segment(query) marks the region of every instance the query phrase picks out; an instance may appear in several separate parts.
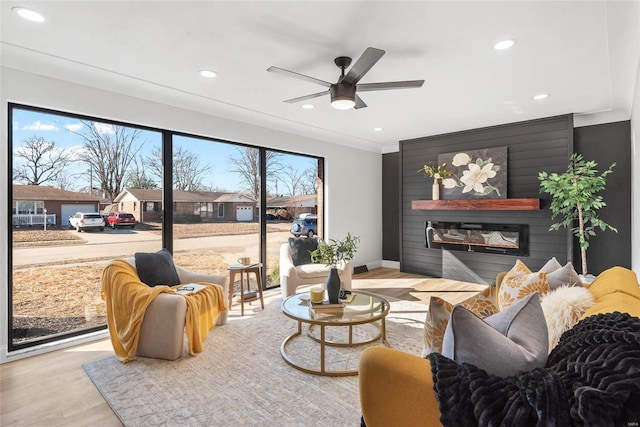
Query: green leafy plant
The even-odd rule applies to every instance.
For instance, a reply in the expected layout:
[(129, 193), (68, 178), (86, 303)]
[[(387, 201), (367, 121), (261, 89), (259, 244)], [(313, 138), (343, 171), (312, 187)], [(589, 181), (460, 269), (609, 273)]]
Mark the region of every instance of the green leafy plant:
[[(552, 219), (558, 216), (562, 216), (564, 220), (551, 226), (550, 231), (557, 230), (562, 227), (571, 228), (574, 234), (578, 239), (581, 250), (582, 274), (588, 275), (586, 251), (589, 246), (588, 238), (595, 235), (595, 230), (599, 227), (602, 231), (609, 230), (617, 232), (617, 229), (608, 224), (598, 217), (598, 210), (607, 205), (598, 193), (606, 187), (606, 177), (612, 172), (616, 164), (614, 163), (606, 170), (600, 174), (596, 168), (598, 163), (591, 161), (585, 161), (581, 154), (573, 154), (570, 159), (569, 165), (565, 173), (560, 174), (554, 173), (540, 172), (538, 178), (540, 182), (540, 191), (551, 195), (552, 199), (550, 208), (552, 212)], [(576, 220), (578, 225), (574, 226)]]
[(430, 164), (425, 164), (422, 169), (417, 171), (424, 173), (424, 176), (436, 180), (445, 178), (453, 175), (453, 171), (446, 169), (446, 163), (442, 163), (441, 165), (433, 166)]
[(357, 251), (360, 238), (349, 233), (348, 233), (343, 240), (338, 240), (330, 239), (329, 243), (322, 241), (318, 241), (318, 248), (311, 253), (312, 262), (317, 263), (321, 263), (336, 268), (340, 262), (352, 260)]

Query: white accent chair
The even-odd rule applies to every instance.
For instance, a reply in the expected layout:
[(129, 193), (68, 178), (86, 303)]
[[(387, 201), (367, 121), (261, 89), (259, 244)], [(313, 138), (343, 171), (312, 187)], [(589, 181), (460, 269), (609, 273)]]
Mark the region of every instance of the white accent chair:
[[(174, 360), (182, 356), (185, 332), (186, 306), (185, 298), (181, 295), (165, 293), (161, 293), (148, 305), (141, 325), (138, 346), (136, 355), (146, 357), (170, 360)], [(205, 274), (188, 271), (176, 265), (175, 267), (181, 283), (188, 283), (203, 282), (222, 285), (224, 297), (228, 296), (229, 280), (227, 276)], [(227, 323), (228, 309), (219, 314), (216, 325), (223, 325)], [(124, 259), (135, 267), (135, 257)]]
[[(323, 264), (304, 264), (295, 266), (291, 255), (289, 243), (286, 242), (281, 245), (280, 252), (280, 278), (281, 294), (283, 299), (295, 293), (297, 288), (302, 285), (319, 285), (326, 286), (326, 281), (331, 268)], [(352, 282), (352, 268), (350, 262), (346, 262), (338, 267), (341, 284), (341, 288), (351, 290)]]

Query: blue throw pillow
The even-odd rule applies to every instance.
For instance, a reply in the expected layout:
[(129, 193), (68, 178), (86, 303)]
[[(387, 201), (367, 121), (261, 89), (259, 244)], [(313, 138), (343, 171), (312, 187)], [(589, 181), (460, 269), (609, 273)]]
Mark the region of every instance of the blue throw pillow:
[(135, 262), (138, 275), (141, 281), (149, 286), (165, 285), (172, 286), (180, 284), (180, 280), (170, 252), (166, 248), (154, 253), (143, 253), (141, 252), (135, 253)]

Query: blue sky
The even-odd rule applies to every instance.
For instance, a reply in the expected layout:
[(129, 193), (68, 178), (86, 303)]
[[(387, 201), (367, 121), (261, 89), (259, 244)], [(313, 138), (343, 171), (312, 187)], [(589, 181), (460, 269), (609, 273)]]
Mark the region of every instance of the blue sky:
[[(82, 151), (82, 139), (71, 131), (81, 131), (82, 125), (79, 119), (60, 115), (56, 115), (20, 109), (13, 109), (13, 149), (20, 147), (26, 139), (36, 136), (55, 142), (57, 147), (66, 149), (77, 158)], [(229, 160), (231, 156), (238, 157), (238, 145), (202, 140), (197, 144), (190, 138), (178, 136), (174, 138), (174, 150), (181, 146), (198, 156), (201, 164), (210, 166), (210, 172), (203, 180), (204, 186), (231, 191), (239, 190), (239, 176), (230, 170), (234, 168)], [(144, 156), (150, 156), (153, 149), (161, 146), (161, 136), (160, 132), (142, 131), (139, 140), (142, 146), (140, 153)], [(284, 154), (281, 158), (282, 163), (300, 171), (315, 167), (316, 163), (313, 159), (302, 156)], [(69, 173), (86, 175), (88, 169), (86, 164), (79, 162), (70, 168)], [(102, 132), (110, 132), (110, 125), (97, 124), (97, 129)], [(278, 190), (283, 195), (284, 183), (280, 182)], [(88, 186), (88, 182), (81, 182), (78, 187)], [(14, 167), (20, 165), (14, 156)], [(271, 188), (271, 192), (275, 192), (275, 188)], [(52, 182), (44, 185), (54, 185)]]

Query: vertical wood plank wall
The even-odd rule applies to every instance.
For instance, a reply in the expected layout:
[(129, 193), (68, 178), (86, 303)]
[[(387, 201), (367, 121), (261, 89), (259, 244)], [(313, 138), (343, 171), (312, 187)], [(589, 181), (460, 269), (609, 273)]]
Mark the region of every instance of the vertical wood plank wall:
[[(425, 247), (424, 229), (425, 221), (478, 222), (504, 224), (529, 224), (529, 257), (523, 257), (459, 251), (451, 251), (453, 255), (487, 282), (493, 283), (498, 272), (511, 269), (517, 258), (521, 258), (532, 270), (540, 268), (550, 258), (555, 256), (562, 265), (571, 259), (571, 237), (565, 228), (555, 232), (548, 232), (551, 223), (548, 195), (539, 193), (538, 172), (544, 171), (561, 173), (566, 169), (569, 157), (573, 150), (573, 115), (563, 115), (548, 118), (408, 140), (400, 141), (400, 161), (402, 197), (401, 202), (401, 271), (439, 277), (442, 273), (442, 251)], [(425, 163), (437, 163), (438, 154), (503, 146), (508, 146), (507, 198), (542, 198), (540, 211), (431, 211), (411, 209), (411, 200), (431, 199), (431, 181), (418, 172)]]

